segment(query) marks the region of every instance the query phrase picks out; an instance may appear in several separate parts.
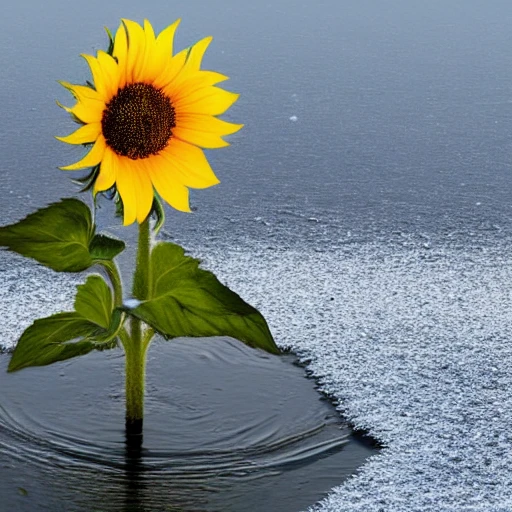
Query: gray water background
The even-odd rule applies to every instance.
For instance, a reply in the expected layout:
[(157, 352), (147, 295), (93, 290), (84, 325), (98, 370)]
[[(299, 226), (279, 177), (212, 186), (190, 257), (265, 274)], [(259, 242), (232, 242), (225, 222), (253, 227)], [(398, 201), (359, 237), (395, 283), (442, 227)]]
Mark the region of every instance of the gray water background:
[(423, 234), (428, 237), (466, 237), (497, 232), (500, 237), (510, 234), (510, 158), (512, 58), (511, 43), (512, 4), (504, 1), (375, 1), (263, 2), (233, 1), (146, 2), (94, 1), (83, 4), (52, 0), (42, 4), (24, 1), (8, 3), (0, 20), (0, 103), (2, 107), (0, 181), (3, 220), (12, 221), (35, 208), (77, 191), (66, 174), (55, 169), (79, 158), (83, 152), (54, 140), (52, 136), (70, 133), (75, 127), (54, 102), (55, 98), (72, 105), (70, 96), (55, 80), (83, 82), (90, 76), (86, 64), (78, 55), (106, 47), (103, 25), (115, 30), (121, 17), (150, 20), (159, 31), (179, 16), (184, 20), (177, 34), (176, 48), (182, 48), (211, 33), (215, 37), (203, 65), (232, 77), (225, 85), (242, 96), (224, 118), (246, 124), (228, 149), (208, 152), (222, 185), (203, 191), (192, 191), (195, 215), (171, 213), (166, 227), (175, 237), (234, 246), (248, 238), (253, 243), (314, 244), (396, 238), (397, 233)]

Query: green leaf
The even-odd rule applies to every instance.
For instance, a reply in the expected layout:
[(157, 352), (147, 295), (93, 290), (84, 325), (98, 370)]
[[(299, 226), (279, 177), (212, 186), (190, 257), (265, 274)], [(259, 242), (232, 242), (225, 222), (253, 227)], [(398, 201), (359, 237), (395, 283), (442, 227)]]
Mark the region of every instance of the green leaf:
[(0, 228), (0, 245), (8, 248), (25, 256), (33, 258), (44, 265), (58, 271), (80, 271), (89, 267), (91, 263), (91, 257), (89, 253), (89, 244), (93, 231), (90, 210), (83, 202), (75, 199), (65, 199), (58, 203), (55, 203), (28, 216), (18, 223)]
[(112, 348), (117, 345), (116, 334), (121, 322), (121, 313), (112, 314), (113, 303), (111, 290), (100, 275), (90, 275), (85, 283), (77, 287), (77, 295), (75, 301), (75, 311), (55, 314), (49, 317), (37, 320), (25, 330), (17, 344), (9, 364), (8, 372), (16, 371), (26, 367), (46, 365), (59, 361), (86, 354), (95, 349), (102, 350), (108, 348)]
[(180, 246), (170, 243), (159, 243), (154, 248), (151, 255), (151, 263), (153, 271), (153, 283), (151, 299), (143, 302), (133, 309), (127, 309), (127, 313), (141, 319), (168, 339), (182, 336), (191, 337), (228, 336), (235, 338), (253, 347), (257, 347), (272, 353), (280, 353), (264, 318), (256, 309), (245, 302), (235, 293), (218, 281), (214, 274), (199, 268), (199, 261), (184, 254), (184, 250)]
[(16, 224), (0, 227), (0, 245), (27, 257), (33, 258), (40, 263), (57, 271), (78, 272), (82, 271), (93, 265), (95, 259), (111, 259), (124, 249), (124, 243), (104, 236), (94, 234), (95, 229), (89, 207), (83, 202), (73, 198), (68, 198), (52, 204), (31, 214)]
[(90, 242), (89, 250), (92, 258), (96, 260), (112, 260), (125, 249), (125, 244), (123, 241), (111, 238), (97, 233)]
[[(49, 317), (37, 320), (25, 330), (16, 347), (8, 367), (9, 372), (16, 371), (26, 367), (46, 365), (80, 355), (87, 354), (95, 348), (95, 343), (87, 340), (87, 337), (93, 334), (98, 330), (98, 326), (86, 320), (80, 315), (75, 312), (57, 313)], [(76, 338), (80, 338), (83, 340), (72, 343), (66, 343)]]
[(74, 306), (76, 312), (86, 319), (100, 327), (108, 329), (111, 323), (113, 306), (112, 293), (109, 287), (103, 278), (98, 275), (90, 275), (84, 284), (77, 286), (77, 293)]

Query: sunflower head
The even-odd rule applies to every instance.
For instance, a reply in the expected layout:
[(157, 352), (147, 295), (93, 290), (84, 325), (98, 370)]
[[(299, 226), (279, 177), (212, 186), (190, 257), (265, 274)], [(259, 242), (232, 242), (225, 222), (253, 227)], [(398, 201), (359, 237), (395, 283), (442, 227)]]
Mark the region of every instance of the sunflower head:
[(92, 85), (77, 85), (61, 82), (75, 97), (76, 103), (72, 108), (64, 107), (81, 126), (69, 136), (56, 138), (66, 143), (90, 145), (87, 154), (77, 163), (60, 168), (64, 170), (93, 169), (87, 180), (94, 193), (114, 190), (122, 203), (125, 225), (138, 221), (142, 223), (150, 213), (155, 198), (161, 198), (177, 210), (189, 212), (188, 188), (206, 188), (219, 183), (204, 154), (203, 148), (217, 148), (230, 145), (222, 138), (239, 130), (243, 125), (230, 123), (218, 118), (237, 100), (238, 96), (215, 85), (227, 79), (225, 75), (201, 69), (201, 61), (212, 37), (208, 37), (188, 48), (173, 55), (173, 40), (179, 19), (156, 36), (150, 23), (145, 19), (143, 26), (129, 20), (123, 20), (115, 35), (111, 37), (109, 52), (98, 51), (96, 56), (82, 55), (89, 65), (92, 75)]

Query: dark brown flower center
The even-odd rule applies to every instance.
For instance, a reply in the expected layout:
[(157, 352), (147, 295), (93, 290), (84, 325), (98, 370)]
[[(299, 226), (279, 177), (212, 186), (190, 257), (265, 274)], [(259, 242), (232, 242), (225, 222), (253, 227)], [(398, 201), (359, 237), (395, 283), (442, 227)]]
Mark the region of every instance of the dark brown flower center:
[(142, 83), (133, 83), (121, 88), (106, 106), (102, 118), (102, 131), (107, 143), (113, 151), (119, 155), (135, 159), (145, 158), (158, 153), (167, 146), (168, 142), (172, 135), (172, 130), (175, 126), (175, 111), (169, 98), (160, 90), (148, 84)]

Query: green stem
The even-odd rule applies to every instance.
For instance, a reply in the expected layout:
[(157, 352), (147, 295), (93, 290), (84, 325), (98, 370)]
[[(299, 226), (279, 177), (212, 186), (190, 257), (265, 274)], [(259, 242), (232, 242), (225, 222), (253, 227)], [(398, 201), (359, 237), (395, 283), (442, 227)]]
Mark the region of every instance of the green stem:
[(106, 260), (97, 260), (96, 263), (104, 268), (112, 284), (113, 289), (114, 293), (114, 303), (115, 307), (121, 306), (123, 301), (123, 294), (122, 283), (119, 271), (117, 265), (114, 261)]
[(128, 426), (142, 422), (144, 411), (144, 392), (145, 382), (146, 348), (139, 342), (135, 344), (132, 333), (131, 342), (128, 347), (125, 347), (126, 367), (126, 377), (125, 381), (126, 389), (126, 422)]
[(152, 337), (154, 336), (155, 332), (153, 328), (148, 328), (144, 333), (142, 340), (142, 346), (147, 350), (151, 341)]
[(140, 300), (145, 300), (149, 298), (151, 286), (150, 249), (150, 235), (149, 216), (143, 223), (139, 225), (138, 248), (137, 252), (136, 267), (133, 285), (133, 296)]
[(121, 341), (122, 345), (126, 352), (126, 348), (130, 343), (131, 338), (129, 334), (124, 326), (122, 326), (119, 331), (118, 335)]
[[(136, 427), (142, 429), (142, 422), (144, 410), (144, 398), (146, 355), (149, 343), (147, 337), (148, 332), (143, 333), (143, 325), (139, 319), (132, 317), (130, 323), (130, 335), (123, 343), (125, 349), (126, 363), (126, 422), (127, 428)], [(149, 218), (139, 226), (138, 248), (137, 250), (136, 265), (133, 286), (133, 296), (141, 301), (149, 298), (151, 286), (150, 252), (151, 248)]]

